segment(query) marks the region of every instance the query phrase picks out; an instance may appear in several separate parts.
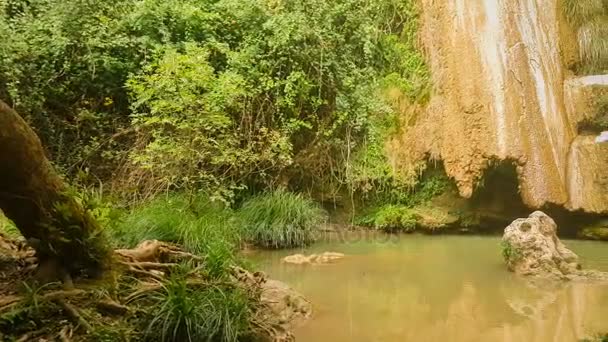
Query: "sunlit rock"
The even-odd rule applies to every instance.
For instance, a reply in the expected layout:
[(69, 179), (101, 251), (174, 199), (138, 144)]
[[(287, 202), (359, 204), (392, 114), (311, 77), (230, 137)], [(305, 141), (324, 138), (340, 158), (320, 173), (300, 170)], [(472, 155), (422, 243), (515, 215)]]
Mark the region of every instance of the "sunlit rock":
[(291, 264), (296, 264), (300, 265), (305, 264), (324, 264), (328, 263), (344, 258), (345, 255), (341, 253), (331, 252), (325, 252), (321, 254), (312, 254), (307, 256), (302, 254), (297, 254), (288, 256), (282, 259), (283, 262)]
[(586, 279), (603, 280), (608, 280), (608, 273), (590, 270), (582, 271), (578, 256), (564, 245), (557, 236), (557, 225), (552, 218), (540, 211), (536, 211), (526, 218), (521, 218), (514, 221), (505, 229), (502, 241), (503, 254), (509, 270), (521, 275), (544, 278), (571, 280), (582, 280)]

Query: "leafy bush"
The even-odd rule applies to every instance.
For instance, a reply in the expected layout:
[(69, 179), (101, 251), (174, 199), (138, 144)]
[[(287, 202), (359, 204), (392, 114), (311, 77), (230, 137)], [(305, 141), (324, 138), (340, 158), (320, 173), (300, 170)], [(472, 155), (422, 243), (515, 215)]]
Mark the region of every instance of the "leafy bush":
[(355, 181), (352, 155), (363, 154), (369, 145), (374, 144), (373, 160), (384, 163), (366, 184), (375, 184), (387, 167), (381, 140), (387, 135), (384, 123), (395, 124), (395, 110), (381, 93), (394, 89), (414, 103), (428, 97), (429, 73), (417, 44), (418, 10), (414, 0), (335, 0), (298, 0), (283, 2), (251, 0), (129, 0), (120, 2), (65, 0), (0, 1), (0, 68), (0, 95), (32, 122), (56, 163), (70, 175), (87, 168), (106, 181), (121, 164), (120, 188), (126, 194), (154, 195), (167, 189), (204, 189), (229, 203), (241, 188), (258, 189), (274, 185), (281, 176), (300, 188), (332, 188), (333, 194)]
[(244, 203), (238, 213), (243, 230), (244, 237), (258, 246), (269, 248), (287, 248), (307, 245), (315, 240), (317, 230), (324, 220), (325, 215), (322, 209), (312, 201), (301, 196), (301, 195), (279, 190), (255, 196)]
[(376, 210), (359, 221), (360, 223), (374, 227), (376, 229), (389, 233), (405, 232), (407, 233), (412, 232), (416, 229), (417, 221), (416, 215), (408, 207), (396, 205), (386, 205)]

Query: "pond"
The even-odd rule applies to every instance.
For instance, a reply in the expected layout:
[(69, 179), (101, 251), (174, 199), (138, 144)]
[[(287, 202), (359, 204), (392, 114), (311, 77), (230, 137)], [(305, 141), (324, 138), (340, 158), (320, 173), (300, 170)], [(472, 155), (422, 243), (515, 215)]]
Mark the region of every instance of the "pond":
[[(388, 236), (361, 232), (360, 236), (337, 236), (302, 250), (256, 252), (251, 259), (272, 278), (284, 281), (305, 295), (314, 305), (314, 316), (307, 324), (296, 329), (295, 334), (299, 342), (382, 341), (576, 341), (608, 330), (608, 285), (576, 283), (558, 286), (547, 282), (532, 284), (507, 271), (502, 261), (499, 237), (467, 236), (424, 236), (420, 235)], [(608, 244), (586, 241), (563, 241), (579, 255), (584, 267), (608, 271)], [(321, 265), (293, 265), (281, 263), (281, 257), (296, 253), (310, 254), (326, 251), (345, 253), (346, 257), (331, 264)]]

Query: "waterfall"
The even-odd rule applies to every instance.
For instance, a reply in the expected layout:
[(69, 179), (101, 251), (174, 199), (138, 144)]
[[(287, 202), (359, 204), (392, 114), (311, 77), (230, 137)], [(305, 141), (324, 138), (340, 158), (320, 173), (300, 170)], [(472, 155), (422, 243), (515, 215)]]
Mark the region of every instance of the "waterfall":
[[(417, 122), (417, 126), (408, 132), (411, 145), (423, 155), (437, 156), (443, 160), (447, 174), (455, 179), (462, 196), (470, 197), (489, 164), (496, 160), (510, 160), (517, 164), (522, 200), (531, 207), (539, 207), (551, 203), (567, 207), (601, 212), (608, 211), (608, 201), (601, 205), (597, 192), (608, 193), (589, 178), (600, 169), (606, 169), (603, 159), (594, 157), (600, 151), (588, 144), (589, 140), (577, 138), (577, 125), (586, 114), (578, 102), (590, 102), (581, 96), (588, 92), (578, 88), (608, 86), (608, 75), (585, 76), (572, 81), (562, 59), (562, 31), (558, 0), (455, 0), (451, 1), (423, 0), (423, 21), (422, 38), (427, 50), (435, 88), (426, 116)], [(433, 132), (432, 140), (428, 138), (428, 132)], [(591, 161), (582, 160), (590, 156)]]

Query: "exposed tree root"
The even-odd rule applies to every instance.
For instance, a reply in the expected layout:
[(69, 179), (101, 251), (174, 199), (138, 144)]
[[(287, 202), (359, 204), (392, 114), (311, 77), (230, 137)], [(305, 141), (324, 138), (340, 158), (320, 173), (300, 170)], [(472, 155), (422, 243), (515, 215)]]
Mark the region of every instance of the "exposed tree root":
[(59, 335), (61, 342), (71, 342), (71, 338), (73, 331), (70, 326), (64, 326), (60, 332)]
[[(64, 298), (69, 297), (75, 297), (89, 293), (87, 291), (80, 289), (73, 289), (71, 290), (62, 290), (49, 292), (40, 296), (39, 301), (58, 301)], [(12, 309), (17, 305), (25, 299), (20, 296), (12, 296), (11, 298), (5, 299), (0, 303), (0, 313), (8, 311)]]
[[(113, 287), (100, 293), (100, 286), (94, 284), (74, 282), (70, 279), (63, 278), (63, 290), (41, 287), (34, 293), (30, 292), (26, 294), (13, 293), (0, 296), (0, 323), (3, 316), (19, 310), (32, 304), (33, 295), (38, 306), (43, 306), (47, 303), (56, 304), (54, 308), (65, 315), (64, 320), (57, 316), (47, 318), (51, 324), (55, 321), (56, 327), (48, 328), (44, 331), (27, 332), (14, 340), (21, 341), (29, 341), (43, 335), (51, 340), (70, 341), (83, 341), (82, 336), (96, 329), (89, 322), (97, 322), (101, 319), (107, 320), (111, 326), (115, 322), (128, 322), (130, 318), (145, 312), (146, 298), (154, 298), (149, 294), (163, 290), (167, 279), (178, 267), (180, 263), (189, 262), (193, 267), (186, 276), (185, 285), (192, 290), (202, 290), (213, 287), (225, 289), (238, 288), (245, 290), (255, 298), (261, 298), (261, 287), (267, 281), (263, 273), (251, 273), (239, 267), (231, 267), (229, 279), (221, 280), (208, 278), (204, 271), (204, 258), (185, 252), (173, 244), (153, 240), (143, 242), (133, 249), (120, 249), (115, 251), (115, 266), (112, 270), (114, 279)], [(291, 335), (277, 324), (269, 324), (268, 318), (273, 315), (267, 312), (254, 315), (251, 322), (252, 328), (262, 336), (273, 336), (268, 340), (277, 341), (292, 341)], [(22, 257), (31, 258), (27, 251)], [(7, 249), (18, 250), (8, 244)], [(0, 249), (3, 241), (0, 236)], [(66, 324), (66, 318), (71, 324)]]
[(55, 301), (63, 308), (65, 312), (71, 319), (77, 325), (82, 327), (88, 332), (92, 331), (90, 324), (84, 319), (77, 308), (73, 306), (69, 303), (61, 299)]
[(157, 263), (163, 263), (188, 260), (204, 261), (204, 258), (185, 252), (177, 245), (156, 240), (148, 240), (141, 243), (134, 249), (121, 249), (115, 250), (115, 254), (127, 262), (142, 263), (146, 262)]

